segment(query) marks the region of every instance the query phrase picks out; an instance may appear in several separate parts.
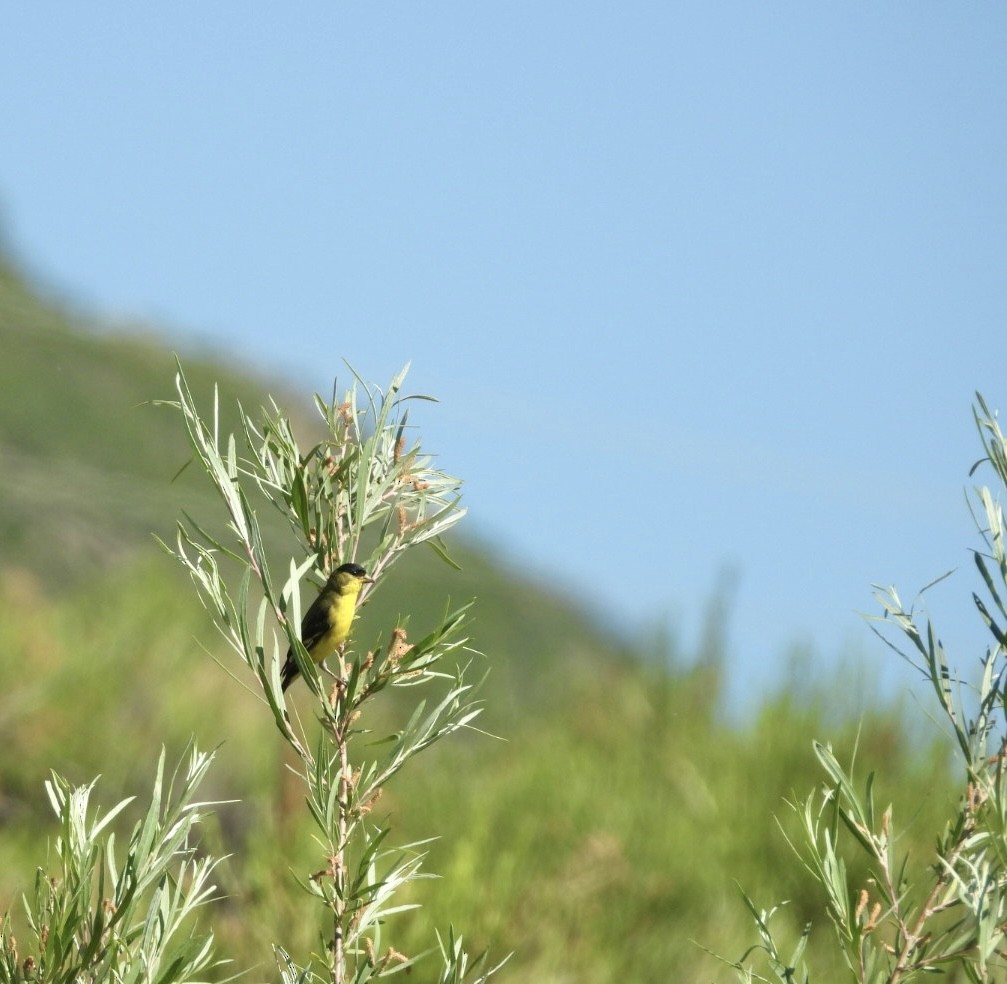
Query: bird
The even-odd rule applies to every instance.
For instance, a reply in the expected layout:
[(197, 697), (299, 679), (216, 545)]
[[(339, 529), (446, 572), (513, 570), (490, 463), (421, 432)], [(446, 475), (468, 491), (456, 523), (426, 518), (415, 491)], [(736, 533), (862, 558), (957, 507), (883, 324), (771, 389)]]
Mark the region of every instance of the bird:
[[(334, 570), (302, 619), (300, 637), (305, 648), (316, 664), (320, 663), (341, 645), (348, 636), (355, 613), (358, 596), (364, 584), (373, 582), (363, 567), (355, 563), (345, 563)], [(292, 647), (288, 651), (281, 675), (282, 690), (286, 691), (300, 673)]]

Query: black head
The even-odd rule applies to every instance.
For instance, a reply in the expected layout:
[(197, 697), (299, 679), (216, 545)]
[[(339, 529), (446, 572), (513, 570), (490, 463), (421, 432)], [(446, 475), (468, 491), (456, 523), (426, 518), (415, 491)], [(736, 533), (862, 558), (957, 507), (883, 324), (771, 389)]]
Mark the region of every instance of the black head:
[(355, 563), (346, 563), (337, 568), (333, 573), (333, 576), (341, 574), (347, 574), (360, 579), (367, 579), (367, 572), (363, 567)]

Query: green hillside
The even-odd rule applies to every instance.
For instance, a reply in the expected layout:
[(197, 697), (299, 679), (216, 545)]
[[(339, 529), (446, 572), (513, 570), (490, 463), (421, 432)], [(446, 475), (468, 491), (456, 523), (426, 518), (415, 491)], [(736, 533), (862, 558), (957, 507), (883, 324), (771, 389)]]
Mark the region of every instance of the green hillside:
[[(115, 333), (39, 298), (14, 270), (0, 266), (0, 462), (0, 537), (3, 568), (17, 568), (62, 591), (126, 560), (155, 554), (152, 532), (170, 539), (181, 507), (198, 517), (216, 515), (203, 475), (184, 467), (191, 454), (178, 414), (149, 404), (155, 399), (174, 399), (175, 355), (161, 338)], [(419, 613), (439, 614), (445, 596), (481, 597), (480, 620), (505, 649), (540, 649), (550, 634), (567, 650), (610, 650), (613, 642), (542, 585), (519, 583), (469, 540), (455, 544), (466, 571), (461, 577), (430, 557), (409, 561), (406, 592)], [(274, 384), (182, 353), (187, 379), (210, 409), (214, 385), (219, 386), (223, 433), (238, 429), (235, 400), (252, 409), (273, 395), (306, 433), (316, 425), (308, 394), (290, 395)], [(519, 628), (509, 616), (502, 598), (517, 599), (524, 615)]]
[[(0, 507), (0, 537), (3, 567), (19, 567), (63, 588), (150, 546), (150, 531), (170, 531), (179, 504), (203, 494), (187, 475), (174, 485), (169, 481), (189, 456), (179, 423), (168, 414), (145, 405), (151, 399), (172, 397), (174, 364), (171, 349), (157, 337), (114, 333), (38, 297), (10, 263), (0, 265)], [(195, 359), (187, 367), (195, 383), (209, 392), (215, 380), (224, 394), (256, 405), (265, 393), (265, 383)]]
[[(751, 920), (737, 900), (737, 881), (764, 905), (791, 899), (779, 922), (796, 933), (809, 921), (817, 927), (809, 949), (828, 980), (842, 980), (821, 896), (809, 888), (774, 820), (793, 832), (796, 818), (783, 799), (803, 796), (822, 780), (810, 748), (812, 737), (828, 737), (840, 755), (886, 765), (876, 782), (878, 799), (914, 821), (901, 843), (925, 855), (953, 794), (947, 781), (946, 748), (908, 724), (902, 707), (842, 708), (843, 677), (786, 687), (741, 726), (725, 721), (719, 680), (730, 668), (714, 624), (701, 661), (673, 650), (646, 661), (593, 624), (574, 604), (509, 571), (463, 536), (451, 545), (460, 573), (423, 549), (396, 568), (360, 617), (361, 638), (408, 612), (411, 632), (432, 627), (446, 604), (476, 598), (472, 646), (485, 654), (487, 712), (479, 725), (499, 738), (473, 732), (438, 746), (416, 771), (397, 777), (383, 803), (400, 843), (433, 837), (428, 866), (444, 880), (424, 883), (423, 908), (402, 918), (400, 946), (415, 952), (432, 945), (432, 926), (459, 926), (474, 948), (515, 954), (497, 980), (549, 984), (734, 979), (693, 941), (737, 957), (752, 940)], [(51, 767), (79, 783), (101, 773), (103, 802), (147, 788), (162, 743), (175, 758), (194, 733), (203, 748), (223, 743), (207, 796), (238, 802), (220, 808), (212, 846), (232, 856), (221, 878), (226, 899), (211, 914), (223, 951), (256, 979), (276, 979), (270, 942), (310, 949), (319, 930), (290, 873), (304, 874), (315, 855), (297, 804), (287, 799), (282, 751), (263, 705), (218, 667), (214, 657), (241, 678), (242, 668), (223, 650), (181, 570), (153, 545), (151, 531), (169, 535), (181, 505), (200, 516), (217, 516), (194, 468), (170, 481), (189, 455), (177, 414), (144, 404), (173, 396), (173, 353), (160, 339), (111, 332), (38, 296), (9, 264), (0, 270), (0, 685), (0, 910), (30, 883), (54, 833), (41, 784)], [(207, 402), (217, 381), (227, 406), (260, 404), (268, 384), (182, 353), (190, 384)], [(307, 406), (306, 393), (291, 398), (270, 386), (284, 406)], [(851, 861), (852, 874), (866, 885), (869, 872)]]

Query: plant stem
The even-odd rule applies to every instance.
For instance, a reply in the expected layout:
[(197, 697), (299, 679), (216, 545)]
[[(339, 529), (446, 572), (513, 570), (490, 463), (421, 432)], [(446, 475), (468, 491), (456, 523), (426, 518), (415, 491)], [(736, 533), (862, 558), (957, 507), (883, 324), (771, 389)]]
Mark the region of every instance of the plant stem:
[[(975, 826), (974, 820), (968, 813), (969, 809), (966, 805), (966, 816), (958, 837), (945, 862), (947, 867), (938, 872), (936, 882), (924, 903), (911, 930), (905, 925), (900, 914), (899, 919), (905, 940), (905, 947), (890, 978), (890, 984), (898, 984), (905, 972), (914, 972), (924, 965), (912, 956), (923, 937), (929, 920), (942, 908), (938, 900), (950, 880), (947, 870), (953, 870), (958, 863), (967, 840)], [(886, 878), (891, 886), (891, 875), (886, 869)]]
[(343, 651), (338, 651), (339, 677), (334, 686), (332, 704), (337, 723), (334, 737), (337, 743), (339, 760), (339, 773), (338, 812), (336, 851), (332, 860), (335, 902), (333, 932), (333, 961), (332, 984), (344, 984), (346, 977), (345, 954), (345, 933), (344, 920), (346, 911), (345, 852), (349, 829), (348, 816), (350, 805), (350, 770), (348, 745), (349, 715), (344, 698), (347, 673)]

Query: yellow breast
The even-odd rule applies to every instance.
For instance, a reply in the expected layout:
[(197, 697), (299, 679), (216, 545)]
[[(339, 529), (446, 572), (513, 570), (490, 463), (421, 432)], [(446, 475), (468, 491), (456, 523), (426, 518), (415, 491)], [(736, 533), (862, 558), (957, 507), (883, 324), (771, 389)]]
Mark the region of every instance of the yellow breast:
[(357, 598), (357, 592), (347, 592), (342, 594), (335, 594), (328, 608), (328, 619), (330, 628), (311, 649), (311, 655), (316, 662), (320, 662), (327, 657), (345, 641), (349, 633), (354, 617)]

